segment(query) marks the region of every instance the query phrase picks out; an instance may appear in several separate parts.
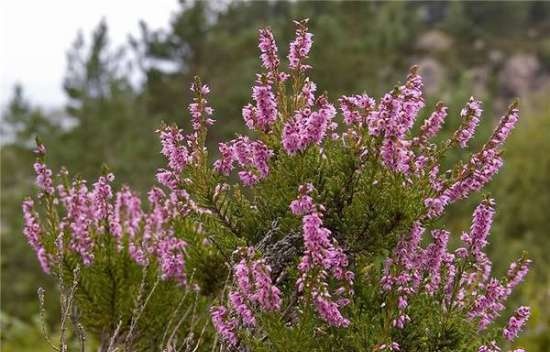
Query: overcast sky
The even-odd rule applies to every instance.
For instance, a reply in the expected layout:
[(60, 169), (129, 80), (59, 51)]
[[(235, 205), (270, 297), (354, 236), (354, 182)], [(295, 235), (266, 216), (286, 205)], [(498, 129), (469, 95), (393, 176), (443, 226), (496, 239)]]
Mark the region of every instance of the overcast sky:
[(0, 105), (4, 106), (9, 98), (13, 85), (17, 82), (23, 84), (27, 96), (34, 103), (50, 108), (62, 105), (65, 101), (62, 89), (62, 80), (66, 66), (65, 55), (76, 37), (78, 30), (82, 30), (87, 37), (104, 16), (107, 21), (112, 45), (123, 44), (130, 33), (139, 34), (138, 22), (143, 18), (151, 28), (167, 27), (172, 12), (178, 8), (177, 0), (55, 0), (48, 1), (38, 0), (0, 0)]

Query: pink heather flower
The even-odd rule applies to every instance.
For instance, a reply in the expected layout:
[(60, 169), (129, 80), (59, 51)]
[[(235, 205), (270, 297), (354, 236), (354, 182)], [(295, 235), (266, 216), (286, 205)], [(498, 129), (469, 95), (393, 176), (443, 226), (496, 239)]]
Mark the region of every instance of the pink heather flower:
[(187, 283), (185, 271), (185, 250), (187, 243), (183, 240), (177, 238), (172, 235), (170, 235), (160, 240), (157, 245), (157, 255), (160, 266), (162, 279), (173, 279), (184, 285)]
[(366, 121), (371, 111), (375, 106), (375, 100), (366, 94), (362, 95), (342, 96), (339, 100), (340, 106), (344, 119), (344, 123), (349, 126), (354, 125), (362, 126)]
[(384, 344), (380, 345), (378, 348), (379, 351), (400, 351), (400, 346), (399, 344), (395, 342), (390, 342), (392, 343)]
[(229, 293), (229, 301), (233, 309), (242, 320), (243, 324), (247, 327), (256, 327), (256, 320), (253, 312), (247, 305), (244, 298), (241, 293), (233, 291)]
[(219, 147), (221, 158), (214, 163), (214, 168), (219, 172), (223, 174), (228, 175), (234, 167), (235, 162), (244, 170), (238, 173), (241, 180), (246, 186), (250, 186), (258, 182), (269, 174), (269, 169), (268, 160), (272, 157), (273, 153), (267, 146), (260, 141), (253, 141), (244, 136), (241, 136), (227, 143), (220, 143)]
[(414, 155), (410, 149), (410, 142), (397, 138), (385, 138), (380, 149), (380, 154), (383, 165), (392, 171), (409, 174), (411, 161)]
[(418, 67), (413, 65), (408, 75), (405, 84), (399, 88), (399, 98), (401, 101), (401, 115), (399, 119), (403, 127), (405, 132), (411, 129), (415, 121), (419, 111), (424, 107), (424, 102), (422, 88), (423, 90), (423, 82), (421, 76), (417, 74)]
[(54, 190), (52, 178), (52, 171), (46, 167), (45, 163), (39, 162), (34, 163), (34, 168), (36, 175), (36, 185), (46, 194), (50, 195), (54, 193)]
[(282, 144), (288, 154), (293, 155), (298, 152), (304, 151), (309, 145), (314, 144), (319, 145), (329, 132), (337, 127), (332, 121), (336, 114), (336, 110), (332, 104), (330, 104), (325, 96), (321, 96), (317, 100), (318, 111), (312, 111), (306, 107), (297, 111), (293, 117), (284, 125), (282, 136)]
[(468, 314), (471, 319), (478, 318), (479, 320), (479, 329), (482, 330), (486, 329), (500, 313), (504, 308), (503, 302), (507, 299), (510, 293), (510, 290), (503, 286), (499, 280), (493, 278), (486, 284), (485, 292), (476, 298), (472, 309)]
[(281, 291), (272, 283), (270, 266), (266, 264), (264, 258), (254, 259), (255, 251), (253, 247), (239, 249), (236, 251), (244, 254), (244, 258), (238, 263), (234, 265), (233, 272), (238, 291), (242, 296), (243, 302), (248, 301), (254, 304), (258, 304), (264, 310), (271, 311), (280, 309), (281, 301)]
[(256, 103), (256, 107), (248, 105), (243, 108), (243, 117), (247, 125), (265, 132), (269, 131), (272, 126), (275, 122), (277, 118), (277, 104), (271, 86), (267, 84), (262, 84), (254, 86), (252, 96)]
[[(330, 239), (331, 232), (323, 226), (321, 215), (316, 209), (317, 207), (309, 205), (310, 201), (307, 197), (307, 193), (312, 191), (312, 187), (304, 184), (300, 189), (301, 197), (290, 206), (294, 214), (302, 214), (308, 208), (312, 208), (312, 212), (302, 217), (304, 245), (305, 249), (304, 254), (298, 266), (301, 276), (296, 283), (299, 291), (303, 292), (306, 285), (311, 288), (311, 294), (319, 316), (330, 325), (340, 327), (349, 326), (349, 321), (342, 316), (339, 309), (349, 303), (349, 299), (337, 299), (341, 294), (352, 294), (353, 272), (346, 270), (349, 263), (346, 255), (336, 242)], [(343, 281), (344, 285), (335, 292), (336, 296), (329, 293), (328, 283), (329, 273), (337, 280)]]
[(512, 262), (507, 272), (507, 287), (510, 291), (517, 286), (517, 285), (523, 281), (529, 270), (530, 265), (532, 261), (528, 259), (523, 258), (516, 262)]
[(460, 114), (462, 119), (462, 123), (459, 129), (455, 133), (454, 138), (461, 148), (465, 148), (470, 140), (473, 138), (476, 129), (480, 121), (480, 117), (483, 110), (481, 108), (481, 102), (477, 100), (472, 97), (470, 97), (469, 101), (466, 106), (462, 110)]
[(190, 155), (188, 149), (184, 144), (185, 140), (181, 130), (174, 126), (168, 126), (159, 131), (162, 148), (161, 152), (167, 159), (169, 168), (179, 174), (190, 162)]
[(259, 29), (259, 44), (258, 46), (261, 52), (260, 59), (261, 57), (262, 65), (267, 71), (273, 72), (277, 70), (279, 65), (280, 61), (277, 54), (278, 50), (273, 34), (270, 28)]
[(420, 129), (419, 140), (428, 140), (436, 136), (441, 129), (448, 113), (448, 108), (441, 103), (436, 104), (436, 110), (426, 119)]
[(164, 186), (172, 190), (176, 190), (180, 181), (180, 176), (173, 171), (163, 169), (159, 169), (156, 174), (157, 181)]
[(475, 210), (473, 216), (473, 221), (470, 229), (470, 233), (464, 233), (461, 239), (469, 245), (469, 251), (475, 258), (479, 258), (482, 250), (487, 244), (487, 239), (492, 225), (495, 212), (494, 207), (494, 200), (490, 199), (489, 200), (485, 200), (478, 205)]
[(315, 189), (311, 183), (307, 183), (300, 186), (299, 191), (300, 194), (298, 198), (292, 201), (290, 205), (291, 212), (295, 215), (299, 216), (303, 216), (312, 212), (316, 210), (315, 204), (313, 203), (313, 199), (308, 195)]
[(509, 320), (506, 326), (503, 331), (503, 335), (507, 340), (512, 341), (516, 338), (523, 327), (527, 321), (530, 315), (530, 308), (526, 306), (520, 306), (516, 311), (512, 317)]
[(116, 194), (116, 199), (115, 203), (114, 216), (115, 221), (120, 224), (121, 228), (127, 232), (131, 238), (135, 237), (138, 233), (140, 224), (143, 216), (143, 212), (141, 208), (141, 201), (138, 195), (132, 192), (127, 186), (123, 186), (122, 190)]
[(191, 114), (192, 118), (193, 131), (199, 131), (201, 128), (213, 125), (213, 123), (216, 121), (210, 117), (213, 113), (213, 108), (209, 107), (206, 97), (210, 92), (210, 88), (206, 85), (203, 85), (198, 82), (193, 83), (191, 87), (191, 91), (195, 93), (195, 98), (193, 98), (193, 102), (189, 105), (188, 109)]
[(92, 205), (93, 203), (93, 197), (88, 193), (88, 189), (84, 181), (73, 185), (66, 194), (66, 196), (63, 201), (66, 209), (66, 216), (63, 221), (63, 227), (68, 226), (72, 236), (70, 245), (72, 249), (81, 256), (83, 263), (87, 266), (91, 264), (94, 258), (93, 250), (94, 246), (94, 242), (91, 233), (91, 228), (95, 220), (94, 214), (100, 214), (105, 208), (100, 209), (99, 203), (95, 209)]
[(37, 141), (37, 143), (36, 147), (33, 152), (39, 157), (42, 157), (46, 155), (47, 149), (45, 145)]
[(479, 348), (478, 351), (479, 352), (500, 352), (501, 350), (496, 343), (496, 341), (492, 340), (488, 345), (484, 345)]
[(50, 266), (47, 253), (40, 240), (42, 233), (41, 225), (39, 224), (37, 215), (34, 210), (34, 203), (31, 198), (26, 198), (22, 204), (24, 219), (24, 225), (23, 232), (30, 246), (32, 247), (36, 254), (42, 269), (46, 273), (50, 273)]
[(491, 148), (494, 148), (502, 146), (512, 130), (513, 130), (519, 118), (519, 111), (516, 104), (513, 104), (510, 108), (507, 114), (502, 117), (493, 134), (489, 142)]
[(238, 342), (238, 339), (236, 331), (237, 323), (235, 319), (228, 319), (228, 312), (226, 308), (222, 306), (214, 306), (210, 308), (212, 322), (217, 332), (222, 338), (229, 346), (236, 346)]
[(330, 299), (330, 297), (325, 297), (321, 294), (317, 294), (314, 298), (314, 304), (317, 312), (321, 318), (331, 326), (340, 327), (346, 327), (350, 325), (350, 321), (341, 315), (338, 304)]
[(300, 197), (290, 203), (290, 208), (293, 214), (298, 216), (302, 216), (311, 212), (315, 209), (313, 203), (313, 199), (308, 195), (301, 195)]
[(312, 46), (313, 40), (312, 41), (313, 34), (309, 33), (307, 25), (308, 19), (300, 21), (294, 21), (297, 27), (296, 32), (296, 36), (295, 41), (291, 42), (288, 56), (289, 64), (289, 68), (293, 70), (300, 71), (304, 71), (312, 67), (303, 63), (307, 58)]
[(426, 198), (425, 203), (428, 210), (427, 216), (430, 218), (435, 218), (441, 215), (446, 206), (458, 200), (467, 198), (470, 194), (479, 190), (489, 182), (500, 169), (503, 163), (500, 154), (494, 149), (485, 149), (473, 155), (468, 164), (464, 166), (456, 180), (452, 185), (445, 189), (435, 198)]
[(428, 277), (425, 289), (428, 294), (433, 294), (439, 287), (441, 280), (441, 271), (440, 269), (445, 258), (445, 256), (449, 239), (449, 232), (444, 230), (432, 230), (432, 236), (435, 241), (426, 248), (425, 257), (425, 267), (427, 271)]
[(110, 172), (108, 175), (99, 177), (98, 181), (93, 185), (93, 190), (91, 194), (92, 202), (92, 207), (91, 209), (93, 217), (97, 226), (103, 226), (102, 222), (107, 221), (112, 214), (112, 205), (110, 202), (113, 196), (112, 191), (110, 184), (114, 179), (114, 175)]
[[(233, 169), (233, 148), (231, 144), (223, 143), (219, 143), (219, 150), (221, 158), (217, 160), (214, 164), (214, 168), (219, 172), (224, 175), (228, 176)], [(234, 141), (230, 142), (231, 143)]]
[(247, 259), (242, 259), (239, 263), (235, 264), (233, 270), (235, 280), (240, 291), (247, 295), (251, 295), (253, 290), (252, 283), (250, 282), (251, 276), (250, 269), (246, 260)]
[(303, 102), (304, 106), (305, 107), (312, 108), (315, 102), (315, 94), (317, 87), (315, 83), (311, 81), (309, 77), (306, 77), (305, 80), (303, 87), (299, 94), (299, 99)]
[(271, 277), (271, 267), (265, 263), (265, 260), (261, 259), (253, 262), (252, 265), (252, 274), (254, 281), (256, 292), (250, 297), (251, 301), (258, 303), (263, 310), (268, 311), (272, 311), (279, 310), (281, 306), (281, 292), (273, 283)]

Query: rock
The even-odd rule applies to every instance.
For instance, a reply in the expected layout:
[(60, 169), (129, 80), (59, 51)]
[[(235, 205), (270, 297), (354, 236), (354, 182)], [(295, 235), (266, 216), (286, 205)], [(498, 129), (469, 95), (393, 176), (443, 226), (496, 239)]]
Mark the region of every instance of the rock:
[(444, 51), (449, 49), (453, 45), (452, 39), (449, 35), (444, 32), (437, 30), (431, 30), (421, 35), (417, 42), (416, 47), (421, 50), (424, 50), (429, 52), (440, 51)]
[(428, 57), (418, 60), (419, 74), (423, 77), (424, 83), (424, 87), (426, 94), (431, 95), (437, 93), (445, 79), (446, 74), (445, 70), (441, 64), (436, 60)]
[(505, 63), (499, 77), (500, 84), (503, 89), (503, 94), (508, 97), (522, 96), (535, 87), (541, 66), (537, 57), (533, 54), (522, 53), (511, 56)]

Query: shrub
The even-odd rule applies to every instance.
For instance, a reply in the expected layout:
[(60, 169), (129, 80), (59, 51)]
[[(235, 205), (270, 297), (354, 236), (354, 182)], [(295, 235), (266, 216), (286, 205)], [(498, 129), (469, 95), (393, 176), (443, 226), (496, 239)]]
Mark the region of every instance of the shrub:
[(498, 344), (515, 338), (529, 316), (529, 307), (520, 307), (505, 325), (494, 323), (504, 309), (507, 298), (527, 273), (530, 261), (524, 257), (513, 263), (504, 279), (492, 276), (491, 262), (484, 251), (494, 216), (494, 201), (487, 196), (475, 209), (471, 228), (462, 234), (457, 248), (449, 248), (450, 233), (440, 227), (438, 220), (449, 205), (481, 190), (503, 166), (500, 149), (519, 118), (518, 105), (513, 103), (483, 147), (449, 170), (440, 173), (440, 165), (452, 148), (468, 148), (482, 114), (481, 102), (471, 97), (460, 114), (461, 124), (449, 140), (436, 140), (449, 111), (442, 102), (415, 129), (415, 122), (425, 104), (422, 92), (422, 79), (413, 66), (405, 81), (376, 101), (365, 93), (343, 96), (337, 100), (342, 122), (337, 122), (338, 109), (307, 75), (311, 68), (307, 61), (313, 40), (306, 20), (297, 22), (296, 39), (290, 44), (288, 71), (283, 71), (273, 33), (267, 28), (259, 30), (262, 69), (252, 90), (252, 102), (241, 110), (250, 134), (219, 144), (219, 157), (212, 165), (205, 143), (214, 114), (208, 103), (209, 88), (197, 78), (190, 88), (196, 96), (188, 108), (192, 117), (192, 133), (186, 134), (175, 125), (163, 125), (158, 131), (167, 165), (155, 174), (160, 185), (147, 194), (148, 206), (126, 185), (115, 193), (110, 186), (114, 176), (107, 171), (92, 186), (62, 170), (56, 180), (44, 161), (45, 147), (38, 142), (36, 168), (40, 210), (30, 198), (24, 201), (25, 233), (43, 268), (58, 279), (63, 296), (63, 319), (76, 309), (76, 322), (97, 337), (105, 350), (192, 350), (220, 344), (227, 350), (500, 351)]

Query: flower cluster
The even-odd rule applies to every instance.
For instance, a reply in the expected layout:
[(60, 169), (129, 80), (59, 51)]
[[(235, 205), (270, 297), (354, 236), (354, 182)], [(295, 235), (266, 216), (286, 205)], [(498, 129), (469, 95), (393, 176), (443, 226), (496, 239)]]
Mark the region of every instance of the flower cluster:
[[(336, 110), (332, 104), (330, 104), (325, 96), (321, 96), (317, 100), (318, 111), (312, 111), (311, 108), (306, 106), (296, 112), (292, 118), (286, 123), (283, 129), (282, 140), (282, 144), (286, 152), (291, 155), (304, 151), (310, 145), (315, 144), (319, 145), (327, 135), (331, 131), (335, 129), (337, 125), (332, 120), (336, 114)], [(313, 93), (308, 94), (310, 97)]]
[(518, 121), (518, 113), (517, 105), (513, 104), (505, 115), (501, 119), (494, 131), (488, 143), (486, 143), (480, 151), (474, 154), (466, 165), (462, 166), (453, 182), (439, 191), (435, 197), (429, 197), (425, 199), (425, 204), (428, 210), (427, 217), (434, 218), (440, 216), (443, 212), (446, 206), (460, 199), (464, 199), (474, 192), (478, 191), (486, 185), (494, 176), (499, 171), (503, 164), (499, 149), (502, 145), (512, 129)]
[(503, 329), (503, 334), (506, 339), (510, 341), (514, 340), (518, 335), (523, 326), (524, 326), (530, 315), (530, 308), (525, 306), (520, 306), (516, 311), (513, 316), (509, 320), (507, 326)]
[(255, 106), (249, 104), (242, 109), (243, 118), (246, 124), (249, 129), (257, 129), (261, 131), (268, 132), (276, 121), (277, 117), (277, 106), (274, 93), (273, 93), (271, 85), (260, 83), (253, 88), (252, 96), (257, 105)]
[(229, 307), (217, 306), (211, 308), (211, 315), (213, 324), (218, 332), (228, 344), (234, 346), (238, 342), (236, 332), (239, 327), (252, 328), (256, 326), (256, 319), (254, 311), (261, 310), (266, 312), (279, 310), (281, 307), (281, 292), (273, 283), (271, 277), (271, 268), (266, 263), (264, 258), (256, 258), (255, 249), (252, 247), (238, 249), (235, 253), (243, 257), (241, 260), (233, 266), (233, 272), (235, 287), (228, 293)]
[[(484, 251), (494, 215), (494, 201), (486, 199), (474, 211), (472, 223), (469, 233), (465, 233), (461, 236), (464, 246), (457, 249), (453, 253), (448, 251), (449, 232), (442, 230), (432, 230), (432, 242), (425, 248), (421, 247), (423, 227), (419, 222), (414, 224), (409, 235), (404, 237), (397, 245), (392, 256), (386, 259), (381, 284), (383, 290), (397, 297), (394, 303), (397, 314), (393, 321), (393, 326), (400, 329), (410, 319), (406, 313), (409, 297), (414, 294), (441, 295), (448, 311), (459, 308), (473, 321), (477, 322), (480, 330), (486, 329), (500, 314), (504, 308), (504, 304), (515, 286), (522, 281), (527, 273), (530, 261), (525, 259), (512, 263), (506, 279), (500, 280), (491, 276), (491, 263)], [(515, 337), (528, 316), (528, 309), (524, 308), (512, 318), (504, 333), (507, 338)]]
[(34, 203), (32, 199), (26, 198), (22, 204), (24, 219), (24, 227), (23, 232), (29, 244), (35, 252), (40, 263), (42, 270), (48, 274), (50, 271), (50, 265), (48, 255), (41, 241), (42, 234), (42, 230), (38, 220), (37, 215), (34, 210)]
[[(138, 265), (147, 265), (153, 258), (158, 264), (161, 277), (166, 280), (171, 279), (182, 285), (186, 285), (185, 260), (187, 242), (176, 237), (170, 225), (172, 219), (192, 213), (203, 213), (208, 212), (195, 204), (186, 191), (172, 189), (168, 195), (155, 186), (149, 193), (150, 211), (143, 210), (140, 197), (124, 185), (119, 192), (113, 192), (111, 185), (114, 179), (112, 173), (99, 177), (90, 191), (85, 181), (77, 180), (68, 185), (62, 184), (55, 186), (51, 176), (45, 183), (43, 170), (49, 170), (41, 160), (37, 169), (37, 183), (46, 184), (54, 191), (46, 193), (51, 197), (50, 211), (58, 211), (62, 214), (58, 223), (50, 223), (55, 228), (51, 229), (61, 247), (56, 248), (61, 256), (67, 253), (73, 253), (79, 256), (86, 267), (92, 265), (95, 259), (95, 250), (103, 245), (98, 244), (107, 236), (113, 236), (120, 252), (126, 247), (130, 256)], [(34, 203), (30, 198), (23, 201), (23, 210), (25, 221), (24, 233), (29, 243), (35, 251), (44, 271), (50, 273), (53, 262), (59, 257), (47, 251), (44, 245), (44, 232), (34, 209)], [(167, 135), (161, 138), (164, 149), (170, 149), (171, 137)], [(167, 155), (174, 155), (176, 150), (172, 149)]]
[(161, 129), (157, 131), (160, 135), (160, 139), (162, 147), (161, 152), (168, 162), (168, 169), (158, 169), (156, 176), (159, 183), (173, 190), (180, 188), (182, 171), (188, 166), (197, 164), (201, 160), (201, 156), (204, 152), (204, 146), (206, 135), (206, 128), (215, 122), (211, 117), (213, 110), (208, 104), (206, 97), (210, 92), (210, 88), (202, 83), (197, 77), (191, 87), (191, 91), (195, 94), (193, 101), (188, 108), (191, 114), (192, 118), (193, 133), (187, 136), (184, 135), (182, 130), (175, 126), (165, 126)]
[(288, 56), (289, 64), (289, 69), (299, 71), (304, 71), (312, 67), (303, 62), (307, 59), (313, 43), (312, 39), (313, 35), (308, 32), (307, 24), (308, 20), (303, 20), (301, 21), (295, 21), (296, 26), (297, 24), (296, 36), (295, 40), (290, 43), (290, 47)]
[[(331, 239), (331, 231), (323, 226), (322, 213), (323, 207), (315, 204), (309, 194), (314, 190), (311, 184), (300, 186), (300, 196), (290, 204), (290, 208), (294, 215), (302, 216), (302, 223), (303, 237), (305, 250), (298, 266), (301, 275), (297, 282), (298, 291), (310, 296), (319, 316), (330, 325), (338, 327), (344, 327), (349, 325), (350, 321), (343, 316), (340, 309), (350, 303), (349, 297), (354, 293), (352, 289), (354, 274), (346, 268), (349, 264), (347, 256), (338, 244), (335, 239)], [(331, 294), (328, 282), (330, 277), (342, 282), (342, 286), (338, 288)]]
[(474, 135), (477, 127), (480, 121), (481, 114), (483, 110), (481, 108), (481, 102), (477, 100), (473, 97), (470, 97), (469, 101), (465, 107), (462, 110), (460, 114), (462, 119), (462, 123), (459, 129), (455, 133), (454, 138), (461, 148), (465, 148)]
[(239, 176), (241, 180), (247, 187), (255, 184), (268, 175), (269, 171), (268, 161), (272, 157), (273, 153), (265, 144), (260, 141), (254, 141), (245, 136), (241, 136), (227, 143), (219, 143), (219, 149), (221, 158), (215, 162), (214, 167), (217, 171), (225, 175), (229, 175), (236, 163), (245, 170), (239, 171)]

